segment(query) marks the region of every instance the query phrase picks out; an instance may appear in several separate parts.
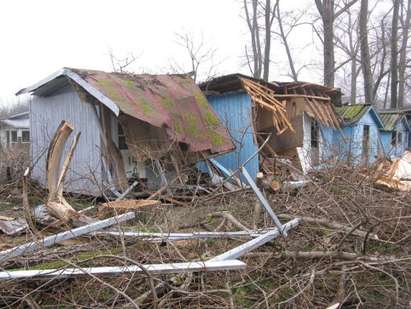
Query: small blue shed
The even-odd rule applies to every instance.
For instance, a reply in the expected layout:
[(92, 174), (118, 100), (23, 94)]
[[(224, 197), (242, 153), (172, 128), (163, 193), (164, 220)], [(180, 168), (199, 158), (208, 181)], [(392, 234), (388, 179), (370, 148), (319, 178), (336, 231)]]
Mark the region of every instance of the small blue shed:
[(337, 108), (337, 112), (343, 120), (343, 124), (341, 130), (335, 131), (334, 143), (340, 146), (339, 159), (342, 160), (347, 161), (355, 165), (368, 164), (372, 163), (377, 159), (381, 149), (380, 130), (383, 129), (383, 123), (378, 113), (374, 107), (368, 104), (355, 104), (351, 105), (345, 105)]
[(382, 121), (384, 125), (384, 128), (380, 130), (381, 140), (384, 152), (386, 156), (391, 158), (400, 157), (408, 147), (408, 141), (410, 130), (407, 119), (406, 119), (405, 115), (398, 111), (392, 112), (387, 112), (383, 111), (385, 112), (380, 112), (380, 116)]

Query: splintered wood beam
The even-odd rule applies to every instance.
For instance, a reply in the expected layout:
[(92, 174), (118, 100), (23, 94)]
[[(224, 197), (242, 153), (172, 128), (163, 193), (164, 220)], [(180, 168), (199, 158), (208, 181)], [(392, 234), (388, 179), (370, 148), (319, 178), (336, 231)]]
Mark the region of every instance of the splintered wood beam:
[(59, 182), (60, 174), (60, 167), (62, 159), (65, 144), (68, 138), (74, 129), (71, 124), (63, 120), (60, 124), (55, 133), (50, 143), (47, 155), (46, 164), (47, 182), (49, 193), (49, 197), (54, 197), (57, 193), (57, 187)]
[(215, 261), (219, 261), (236, 259), (276, 238), (280, 235), (285, 233), (299, 224), (299, 220), (300, 219), (296, 218), (283, 225), (282, 234), (278, 228), (274, 230), (268, 232), (258, 237), (243, 244), (228, 251), (209, 260), (213, 262)]
[(0, 280), (35, 279), (42, 277), (63, 278), (76, 276), (99, 275), (120, 275), (128, 273), (143, 273), (147, 272), (154, 275), (157, 274), (183, 273), (192, 272), (205, 272), (216, 271), (239, 270), (245, 269), (247, 265), (243, 262), (238, 260), (227, 260), (223, 261), (196, 261), (180, 263), (160, 264), (147, 264), (140, 267), (136, 265), (120, 266), (93, 267), (83, 268), (50, 269), (40, 270), (29, 270), (7, 271), (0, 272)]
[(29, 253), (37, 251), (45, 247), (51, 246), (57, 243), (87, 234), (117, 224), (121, 223), (134, 218), (135, 216), (134, 212), (130, 212), (114, 217), (113, 217), (86, 225), (63, 232), (49, 236), (39, 240), (26, 243), (0, 252), (0, 263), (8, 259), (13, 258)]
[(50, 214), (66, 223), (71, 221), (76, 225), (80, 225), (84, 223), (89, 223), (93, 220), (79, 213), (67, 202), (63, 196), (63, 190), (64, 180), (75, 151), (80, 136), (80, 132), (76, 135), (61, 168), (61, 163), (63, 156), (65, 145), (70, 135), (74, 130), (71, 124), (63, 120), (57, 129), (52, 139), (48, 150), (46, 166), (47, 179), (47, 183), (49, 191), (48, 199), (45, 205)]

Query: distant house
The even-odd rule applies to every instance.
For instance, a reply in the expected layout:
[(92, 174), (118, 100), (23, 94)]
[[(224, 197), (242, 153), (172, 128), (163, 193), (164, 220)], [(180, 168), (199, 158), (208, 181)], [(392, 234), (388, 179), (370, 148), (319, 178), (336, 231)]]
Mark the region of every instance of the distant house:
[(260, 161), (257, 155), (251, 158), (266, 139), (270, 137), (265, 148), (269, 148), (265, 160), (270, 154), (270, 150), (280, 155), (289, 156), (299, 159), (303, 168), (307, 171), (318, 165), (324, 160), (329, 158), (330, 154), (328, 147), (332, 141), (334, 129), (340, 126), (331, 101), (339, 97), (339, 92), (335, 89), (308, 83), (287, 83), (275, 82), (269, 83), (240, 74), (232, 74), (213, 79), (200, 85), (210, 103), (220, 118), (223, 124), (226, 125), (236, 145), (236, 150), (217, 158), (221, 164), (234, 171), (248, 159), (246, 167), (254, 178), (260, 169), (264, 170), (267, 160)]
[(23, 144), (29, 144), (30, 140), (30, 127), (29, 112), (23, 112), (21, 113), (15, 114), (4, 119), (0, 119), (0, 149), (4, 149), (3, 150), (19, 147)]
[(384, 128), (380, 130), (381, 140), (384, 152), (386, 156), (393, 158), (401, 156), (408, 147), (408, 143), (410, 131), (410, 126), (409, 128), (408, 122), (404, 114), (398, 111), (394, 112), (384, 112), (379, 113), (382, 121), (384, 125)]
[(63, 119), (67, 121), (74, 127), (74, 133), (82, 132), (66, 181), (65, 189), (70, 192), (99, 195), (107, 189), (125, 190), (129, 178), (137, 178), (139, 182), (150, 187), (155, 187), (175, 176), (186, 165), (193, 164), (200, 158), (225, 152), (233, 149), (233, 145), (225, 127), (221, 124), (201, 91), (190, 77), (183, 75), (139, 75), (124, 73), (109, 73), (100, 71), (64, 68), (32, 86), (21, 90), (17, 94), (30, 93), (31, 159), (36, 162), (31, 176), (45, 186), (46, 180), (46, 163), (45, 152), (55, 131)]
[(335, 132), (334, 144), (340, 148), (337, 151), (340, 160), (347, 161), (355, 165), (368, 164), (373, 163), (377, 158), (382, 148), (379, 131), (384, 128), (383, 122), (375, 108), (368, 104), (356, 104), (352, 105), (346, 105), (339, 107), (336, 109), (343, 121), (342, 130)]

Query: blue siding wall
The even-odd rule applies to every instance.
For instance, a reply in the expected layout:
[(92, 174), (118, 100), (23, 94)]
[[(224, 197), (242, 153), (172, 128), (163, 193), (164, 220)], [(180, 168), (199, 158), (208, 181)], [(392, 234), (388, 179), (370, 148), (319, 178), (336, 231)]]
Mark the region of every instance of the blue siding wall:
[(392, 146), (391, 144), (391, 140), (392, 132), (394, 131), (380, 131), (381, 139), (385, 155), (392, 158), (399, 157), (403, 154), (407, 147), (409, 133), (407, 129), (402, 121), (399, 121), (396, 125), (395, 130), (402, 133), (402, 138), (401, 142), (397, 142), (397, 146)]
[[(219, 117), (222, 122), (227, 128), (236, 146), (236, 150), (232, 152), (216, 157), (216, 160), (225, 167), (233, 171), (237, 170), (242, 164), (258, 150), (258, 146), (254, 141), (254, 130), (252, 124), (252, 105), (251, 98), (246, 93), (242, 92), (240, 93), (229, 93), (217, 96), (208, 96), (207, 99)], [(250, 175), (255, 179), (259, 169), (259, 159), (257, 155), (245, 166)]]
[(320, 127), (321, 137), (321, 145), (320, 150), (321, 154), (321, 160), (324, 161), (328, 161), (332, 159), (333, 159), (334, 155), (334, 142), (333, 144), (334, 129), (329, 127), (326, 127), (321, 125)]
[[(350, 126), (344, 127), (340, 130), (334, 130), (335, 135), (334, 140), (339, 149), (339, 160), (349, 160), (355, 165), (362, 164), (365, 151), (368, 151), (368, 163), (373, 163), (378, 157), (380, 135), (378, 126), (375, 120), (372, 116), (370, 112), (368, 112), (357, 122)], [(367, 125), (370, 127), (369, 144), (368, 150), (363, 149), (363, 142), (364, 126)]]

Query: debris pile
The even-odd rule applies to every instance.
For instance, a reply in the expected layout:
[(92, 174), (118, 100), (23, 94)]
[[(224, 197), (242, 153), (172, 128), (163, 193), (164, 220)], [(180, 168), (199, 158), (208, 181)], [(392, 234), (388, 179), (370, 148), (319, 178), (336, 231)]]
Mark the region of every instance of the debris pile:
[[(64, 195), (64, 177), (75, 149), (77, 137), (63, 160), (64, 147), (71, 125), (63, 122), (52, 141), (48, 156), (48, 192), (39, 194), (34, 184), (28, 181), (28, 170), (23, 181), (23, 206), (1, 213), (0, 222), (11, 222), (24, 217), (25, 229), (12, 236), (0, 234), (0, 288), (1, 292), (0, 307), (31, 307), (64, 306), (127, 307), (268, 308), (273, 307), (296, 308), (358, 307), (375, 308), (384, 306), (406, 308), (410, 301), (411, 246), (409, 224), (411, 218), (410, 197), (401, 192), (380, 190), (374, 182), (376, 171), (370, 170), (367, 176), (359, 169), (341, 166), (321, 172), (305, 175), (284, 158), (273, 155), (275, 165), (269, 168), (280, 177), (268, 179), (266, 175), (255, 183), (244, 166), (237, 171), (230, 171), (213, 159), (205, 158), (209, 176), (197, 170), (194, 177), (183, 171), (191, 181), (169, 181), (156, 192), (137, 192), (135, 181), (119, 196), (87, 201), (85, 197)], [(43, 207), (32, 207), (28, 204), (38, 205), (43, 200)], [(46, 223), (44, 213), (50, 217)]]

